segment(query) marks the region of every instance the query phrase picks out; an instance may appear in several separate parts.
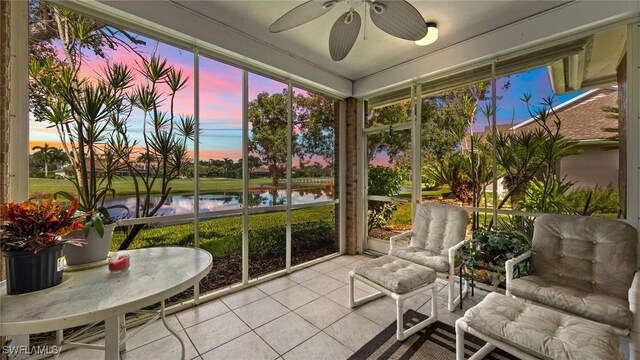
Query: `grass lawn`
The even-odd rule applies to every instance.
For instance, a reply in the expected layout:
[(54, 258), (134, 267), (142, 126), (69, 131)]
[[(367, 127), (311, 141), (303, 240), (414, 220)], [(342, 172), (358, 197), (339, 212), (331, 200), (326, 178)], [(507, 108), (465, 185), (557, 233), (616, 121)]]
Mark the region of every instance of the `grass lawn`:
[[(30, 197), (49, 197), (58, 191), (63, 191), (75, 193), (75, 187), (69, 180), (60, 179), (29, 178), (29, 187)], [(200, 178), (200, 193), (225, 192), (242, 192), (242, 179), (217, 178)], [(133, 183), (130, 177), (123, 177), (114, 181), (114, 187), (117, 197), (133, 196), (135, 193)], [(184, 194), (193, 193), (193, 187), (194, 183), (193, 179), (176, 179), (171, 182), (172, 194)], [(258, 178), (250, 180), (250, 186), (253, 187), (271, 185), (271, 178)], [(322, 187), (322, 184), (308, 183), (295, 183), (295, 188), (315, 188)], [(154, 190), (159, 190), (160, 186), (159, 180), (154, 186)], [(284, 185), (283, 180), (280, 185)]]
[[(242, 237), (242, 216), (233, 217), (202, 221), (200, 225), (200, 247), (208, 251), (215, 256), (226, 255), (235, 250), (237, 239)], [(193, 223), (148, 228), (141, 231), (129, 248), (132, 249), (159, 246), (194, 246), (194, 227)], [(334, 214), (335, 206), (329, 205), (302, 209), (292, 211), (292, 224), (301, 224), (320, 221), (326, 222), (334, 226)], [(251, 232), (261, 229), (286, 226), (286, 211), (279, 211), (261, 214), (249, 215), (249, 228)], [(116, 232), (113, 237), (112, 250), (116, 250), (125, 238), (123, 232)], [(259, 240), (250, 238), (250, 243)]]

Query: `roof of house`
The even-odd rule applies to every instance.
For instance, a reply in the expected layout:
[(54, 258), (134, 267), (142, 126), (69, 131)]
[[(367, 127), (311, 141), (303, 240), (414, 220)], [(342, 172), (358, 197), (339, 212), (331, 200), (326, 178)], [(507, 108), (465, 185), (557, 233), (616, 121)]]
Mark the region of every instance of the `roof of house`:
[[(606, 87), (588, 91), (583, 94), (553, 108), (561, 120), (561, 126), (560, 133), (568, 139), (578, 141), (588, 141), (605, 140), (613, 136), (615, 134), (605, 129), (618, 128), (618, 119), (605, 118), (605, 113), (602, 108), (608, 106), (613, 107), (617, 107), (618, 94), (616, 87)], [(532, 118), (513, 127), (512, 130), (527, 131), (539, 126)], [(555, 123), (551, 123), (550, 126), (552, 130), (556, 129)]]

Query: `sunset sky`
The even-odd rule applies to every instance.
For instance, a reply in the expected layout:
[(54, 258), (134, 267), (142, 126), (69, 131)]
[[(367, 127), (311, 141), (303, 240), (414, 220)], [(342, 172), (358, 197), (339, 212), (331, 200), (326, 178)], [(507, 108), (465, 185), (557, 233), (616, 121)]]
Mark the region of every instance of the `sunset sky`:
[[(200, 121), (201, 135), (200, 156), (202, 160), (228, 158), (236, 161), (242, 157), (241, 144), (242, 98), (242, 70), (202, 56), (200, 60)], [(497, 117), (499, 124), (518, 123), (530, 118), (522, 99), (523, 93), (532, 93), (536, 104), (543, 98), (553, 94), (545, 68), (539, 68), (508, 77), (511, 85), (508, 91), (500, 90), (506, 79), (498, 79), (499, 96)], [(179, 93), (176, 99), (176, 113), (193, 115), (194, 100), (193, 61), (193, 53), (142, 37), (146, 42), (146, 46), (139, 46), (138, 51), (142, 54), (148, 56), (155, 52), (161, 57), (168, 59), (168, 63), (182, 70), (189, 78), (186, 88)], [(83, 76), (98, 77), (107, 62), (122, 63), (135, 69), (138, 56), (123, 49), (115, 51), (106, 49), (107, 59), (98, 58), (89, 54), (82, 67)], [(30, 122), (30, 147), (46, 143), (60, 148), (60, 142), (56, 130), (48, 127), (46, 123), (37, 122), (32, 118)], [(249, 100), (254, 99), (259, 92), (277, 93), (286, 88), (286, 84), (254, 74), (249, 75)], [(142, 113), (138, 111), (132, 114), (130, 131), (141, 139), (142, 129)], [(480, 113), (473, 129), (479, 131), (489, 124)], [(556, 105), (568, 100), (580, 93), (557, 96)], [(385, 157), (382, 153), (374, 162), (383, 163)], [(143, 81), (138, 75), (138, 81)]]

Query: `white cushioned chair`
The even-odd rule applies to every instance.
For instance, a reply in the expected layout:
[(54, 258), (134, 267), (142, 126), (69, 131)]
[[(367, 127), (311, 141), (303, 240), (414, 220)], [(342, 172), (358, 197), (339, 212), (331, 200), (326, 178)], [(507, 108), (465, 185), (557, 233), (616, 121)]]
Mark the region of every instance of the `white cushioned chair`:
[[(637, 316), (639, 276), (637, 272), (637, 247), (638, 237), (636, 229), (632, 226), (619, 220), (569, 215), (546, 214), (537, 218), (534, 227), (531, 251), (506, 262), (506, 280), (507, 294), (516, 297), (612, 326), (623, 336), (632, 331), (631, 343), (633, 349), (637, 343), (633, 340), (640, 328)], [(531, 257), (531, 270), (529, 275), (514, 279), (513, 274), (515, 265)]]
[[(389, 255), (397, 257), (421, 265), (428, 267), (448, 277), (449, 284), (448, 295), (448, 309), (452, 312), (466, 294), (467, 290), (467, 285), (465, 280), (463, 291), (458, 297), (454, 298), (455, 288), (454, 275), (456, 252), (464, 243), (468, 222), (468, 212), (460, 207), (445, 204), (433, 203), (423, 203), (417, 205), (412, 230), (395, 236), (391, 237)], [(396, 243), (399, 239), (411, 237), (409, 246), (402, 246)]]

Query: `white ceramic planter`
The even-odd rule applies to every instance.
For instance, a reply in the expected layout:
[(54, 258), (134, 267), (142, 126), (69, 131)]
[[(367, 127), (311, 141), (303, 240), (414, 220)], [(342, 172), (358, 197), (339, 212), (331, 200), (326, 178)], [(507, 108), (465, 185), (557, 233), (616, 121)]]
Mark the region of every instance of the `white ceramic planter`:
[[(72, 266), (82, 265), (106, 260), (109, 252), (112, 237), (116, 224), (110, 224), (104, 226), (104, 236), (100, 237), (95, 228), (91, 228), (87, 239), (87, 244), (85, 244), (81, 247), (70, 244), (65, 244), (63, 253), (66, 259), (67, 265)], [(77, 231), (69, 234), (70, 237), (84, 238), (84, 231)]]

